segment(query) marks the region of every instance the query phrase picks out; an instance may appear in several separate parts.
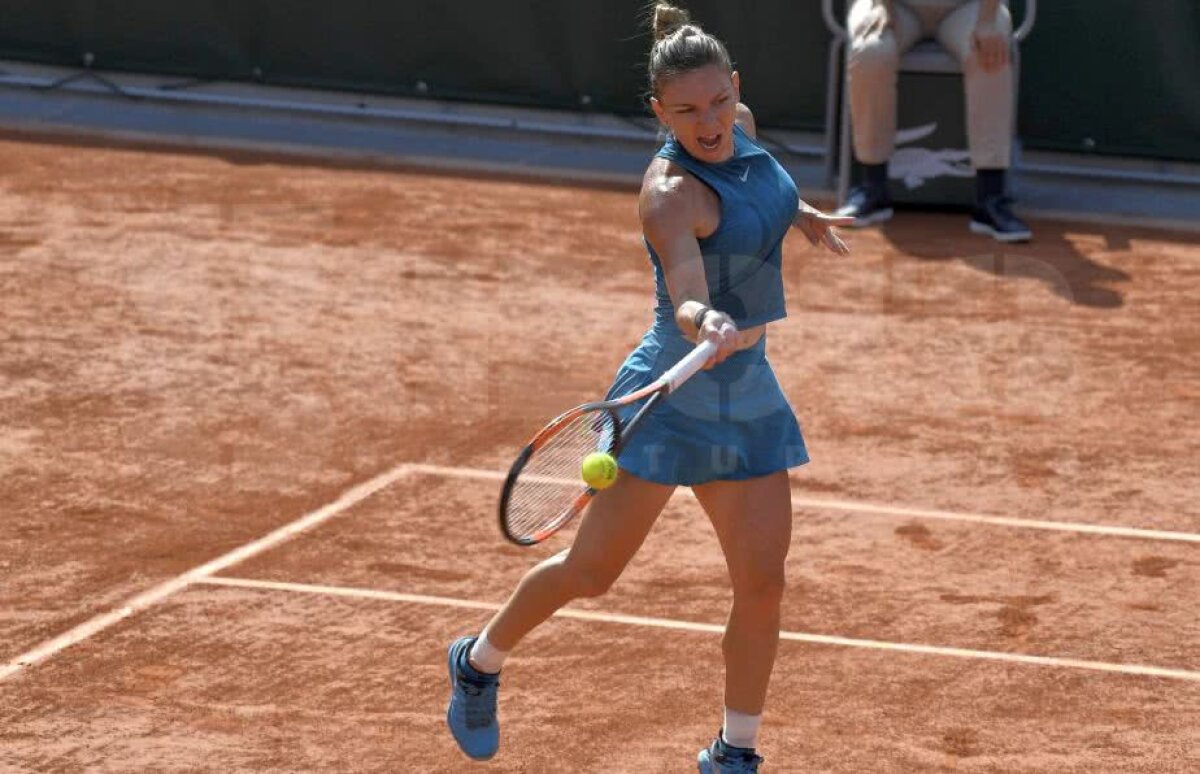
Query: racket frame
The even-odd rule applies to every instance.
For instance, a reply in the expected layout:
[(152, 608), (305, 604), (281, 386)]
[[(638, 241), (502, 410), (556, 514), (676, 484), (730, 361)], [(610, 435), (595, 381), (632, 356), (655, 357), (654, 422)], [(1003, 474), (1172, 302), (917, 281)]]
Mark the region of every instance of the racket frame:
[[(510, 500), (520, 474), (538, 449), (545, 445), (558, 431), (583, 414), (605, 411), (612, 415), (613, 440), (608, 451), (614, 458), (618, 456), (645, 416), (668, 395), (677, 389), (707, 363), (716, 352), (717, 344), (707, 340), (700, 343), (687, 355), (652, 383), (630, 394), (611, 400), (582, 404), (558, 416), (537, 433), (522, 449), (513, 463), (502, 487), (498, 511), (500, 531), (508, 540), (518, 545), (527, 546), (538, 544), (551, 536), (581, 513), (598, 490), (580, 484), (583, 488), (572, 504), (556, 519), (547, 526), (531, 535), (514, 535), (509, 528), (506, 517)], [(631, 419), (622, 428), (616, 410), (648, 398)]]

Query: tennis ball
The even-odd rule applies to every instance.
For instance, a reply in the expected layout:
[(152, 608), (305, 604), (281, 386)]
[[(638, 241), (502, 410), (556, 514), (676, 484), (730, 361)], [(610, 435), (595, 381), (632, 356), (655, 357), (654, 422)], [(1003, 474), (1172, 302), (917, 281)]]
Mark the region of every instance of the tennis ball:
[(581, 476), (584, 482), (590, 487), (597, 490), (602, 490), (611, 486), (616, 480), (618, 473), (617, 461), (609, 454), (602, 452), (594, 452), (585, 457), (581, 466)]

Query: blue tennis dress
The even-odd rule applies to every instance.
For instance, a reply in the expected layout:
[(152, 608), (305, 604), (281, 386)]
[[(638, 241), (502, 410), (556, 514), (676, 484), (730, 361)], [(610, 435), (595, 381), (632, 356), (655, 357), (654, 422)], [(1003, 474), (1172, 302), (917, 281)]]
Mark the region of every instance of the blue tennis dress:
[[(754, 346), (737, 352), (715, 368), (699, 372), (646, 417), (618, 456), (620, 467), (641, 478), (664, 484), (692, 486), (716, 480), (743, 480), (805, 464), (809, 457), (799, 426), (766, 358), (766, 334)], [(741, 330), (785, 318), (786, 310), (781, 272), (782, 244), (800, 202), (794, 182), (777, 161), (738, 126), (734, 126), (734, 156), (719, 164), (700, 162), (671, 137), (655, 155), (677, 163), (713, 190), (720, 199), (720, 222), (716, 232), (700, 241), (711, 305), (731, 316)], [(676, 324), (659, 257), (646, 242), (656, 281), (655, 322), (618, 371), (607, 398), (625, 395), (652, 382), (694, 348)], [(621, 422), (628, 421), (638, 406), (625, 407)]]

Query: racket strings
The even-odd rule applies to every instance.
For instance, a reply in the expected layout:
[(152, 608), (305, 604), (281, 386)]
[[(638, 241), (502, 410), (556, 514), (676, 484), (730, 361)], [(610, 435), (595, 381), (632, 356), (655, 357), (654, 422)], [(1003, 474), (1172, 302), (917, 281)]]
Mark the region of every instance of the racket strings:
[(580, 496), (587, 488), (581, 478), (580, 466), (586, 455), (599, 451), (612, 453), (615, 443), (616, 430), (613, 415), (607, 411), (585, 413), (567, 422), (534, 451), (516, 478), (507, 504), (506, 519), (509, 530), (515, 538), (532, 537), (574, 515), (574, 508)]

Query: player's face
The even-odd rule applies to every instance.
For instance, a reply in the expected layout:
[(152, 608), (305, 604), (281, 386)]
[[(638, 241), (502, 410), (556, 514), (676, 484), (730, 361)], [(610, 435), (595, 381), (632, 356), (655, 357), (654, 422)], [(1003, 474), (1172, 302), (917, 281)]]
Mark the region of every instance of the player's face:
[(730, 73), (719, 65), (710, 65), (671, 77), (661, 85), (658, 96), (650, 101), (659, 120), (668, 127), (677, 139), (691, 155), (703, 161), (714, 163), (728, 160), (734, 153), (732, 130), (740, 97), (740, 80), (737, 72)]

